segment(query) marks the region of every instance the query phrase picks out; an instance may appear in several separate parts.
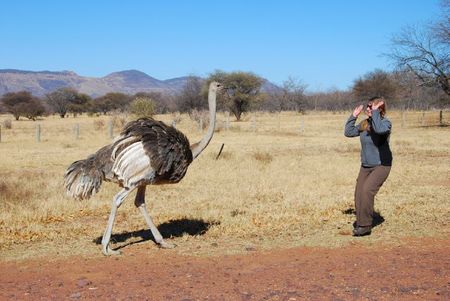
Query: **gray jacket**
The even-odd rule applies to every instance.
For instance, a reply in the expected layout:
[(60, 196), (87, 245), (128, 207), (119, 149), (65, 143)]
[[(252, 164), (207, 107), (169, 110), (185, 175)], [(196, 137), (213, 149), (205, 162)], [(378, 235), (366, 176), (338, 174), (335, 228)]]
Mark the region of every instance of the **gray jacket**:
[(381, 118), (380, 114), (378, 110), (374, 110), (372, 113), (372, 117), (368, 119), (370, 127), (370, 131), (359, 131), (361, 123), (355, 126), (355, 123), (357, 118), (352, 115), (349, 117), (345, 125), (345, 131), (344, 133), (346, 137), (353, 137), (360, 136), (361, 148), (361, 162), (363, 167), (371, 167), (380, 165), (387, 166), (392, 166), (392, 153), (389, 146), (389, 140), (392, 124), (387, 118)]

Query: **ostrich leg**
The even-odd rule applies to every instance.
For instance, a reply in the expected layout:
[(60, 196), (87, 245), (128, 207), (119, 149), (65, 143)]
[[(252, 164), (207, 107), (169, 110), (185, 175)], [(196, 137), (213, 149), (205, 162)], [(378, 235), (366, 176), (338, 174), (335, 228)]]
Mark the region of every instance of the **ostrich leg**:
[(112, 207), (108, 222), (107, 227), (103, 236), (102, 241), (102, 250), (103, 254), (107, 256), (112, 255), (118, 255), (122, 253), (119, 251), (112, 250), (109, 245), (110, 240), (112, 232), (112, 230), (117, 210), (128, 195), (134, 188), (132, 189), (127, 189), (123, 188), (119, 193), (117, 193), (113, 200), (112, 205)]
[(157, 243), (158, 243), (161, 248), (173, 248), (176, 246), (173, 244), (169, 243), (165, 241), (157, 228), (154, 224), (151, 217), (149, 215), (146, 208), (145, 199), (145, 194), (146, 186), (139, 186), (138, 189), (135, 200), (135, 204), (139, 209), (144, 217), (149, 227), (156, 242)]

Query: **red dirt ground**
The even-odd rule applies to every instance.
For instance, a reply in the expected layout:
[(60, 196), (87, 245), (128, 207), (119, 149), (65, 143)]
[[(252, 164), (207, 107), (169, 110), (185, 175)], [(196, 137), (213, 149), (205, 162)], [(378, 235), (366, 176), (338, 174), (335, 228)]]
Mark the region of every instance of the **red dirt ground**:
[(0, 300), (84, 300), (88, 299), (107, 300), (292, 300), (450, 300), (450, 240), (420, 239), (407, 242), (400, 246), (383, 246), (373, 247), (351, 246), (335, 249), (313, 248), (301, 248), (267, 251), (249, 250), (247, 254), (230, 256), (200, 257), (181, 256), (165, 250), (149, 253), (135, 245), (127, 249), (124, 255), (117, 257), (104, 257), (86, 258), (76, 257), (32, 260), (17, 262), (0, 262)]

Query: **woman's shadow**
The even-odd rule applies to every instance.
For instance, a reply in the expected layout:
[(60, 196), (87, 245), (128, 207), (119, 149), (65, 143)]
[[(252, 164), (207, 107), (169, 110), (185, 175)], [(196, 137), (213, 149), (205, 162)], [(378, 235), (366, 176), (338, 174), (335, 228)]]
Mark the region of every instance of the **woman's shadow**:
[[(199, 219), (192, 219), (182, 218), (184, 219), (171, 220), (167, 222), (163, 223), (158, 226), (158, 229), (163, 237), (164, 238), (180, 237), (187, 234), (192, 236), (203, 235), (208, 231), (211, 226), (220, 224), (220, 222), (212, 221), (214, 222), (209, 222)], [(135, 231), (118, 233), (111, 236), (111, 242), (118, 243), (126, 242), (130, 239), (138, 237), (142, 239), (136, 241), (134, 240), (119, 246), (115, 250), (121, 249), (128, 246), (150, 240), (154, 241), (156, 244), (154, 237), (149, 229)], [(99, 236), (93, 240), (94, 243), (101, 244), (102, 236)]]
[[(374, 211), (373, 215), (372, 228), (377, 226), (381, 224), (385, 221), (384, 217), (377, 211)], [(354, 208), (349, 208), (345, 210), (342, 210), (342, 214), (343, 213), (347, 215), (356, 215), (356, 212)], [(356, 220), (353, 225), (354, 227), (356, 224)]]

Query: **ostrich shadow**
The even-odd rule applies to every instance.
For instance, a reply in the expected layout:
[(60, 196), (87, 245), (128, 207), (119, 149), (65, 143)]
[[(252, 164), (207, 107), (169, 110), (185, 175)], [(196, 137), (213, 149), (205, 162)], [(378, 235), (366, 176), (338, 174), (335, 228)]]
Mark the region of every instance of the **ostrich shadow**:
[[(377, 211), (374, 211), (373, 214), (372, 228), (377, 226), (381, 224), (385, 221), (384, 217)], [(341, 211), (343, 212), (341, 213), (348, 215), (356, 215), (356, 212), (354, 208), (349, 208)], [(353, 224), (354, 228), (356, 225), (356, 220)]]
[[(220, 222), (215, 221), (209, 222), (199, 219), (190, 219), (184, 218), (182, 219), (170, 220), (161, 224), (157, 227), (163, 238), (168, 239), (166, 238), (180, 237), (186, 234), (191, 236), (204, 235), (208, 231), (211, 226), (220, 224)], [(130, 232), (126, 231), (111, 235), (111, 242), (118, 243), (123, 243), (130, 239), (140, 237), (140, 240), (129, 242), (116, 247), (115, 250), (121, 249), (128, 246), (150, 240), (156, 243), (156, 242), (149, 228), (144, 230), (132, 231)], [(102, 236), (99, 236), (92, 241), (97, 245), (101, 244)]]

